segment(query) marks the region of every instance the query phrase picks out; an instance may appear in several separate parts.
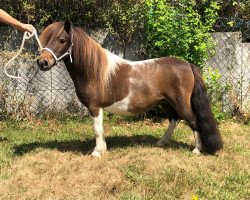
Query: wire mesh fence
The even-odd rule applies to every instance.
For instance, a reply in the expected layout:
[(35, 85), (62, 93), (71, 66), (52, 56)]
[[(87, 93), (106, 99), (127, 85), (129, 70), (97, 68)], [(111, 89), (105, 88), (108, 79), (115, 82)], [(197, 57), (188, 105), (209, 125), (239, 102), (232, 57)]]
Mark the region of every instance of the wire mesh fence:
[(212, 55), (207, 64), (215, 70), (218, 69), (221, 76), (219, 82), (222, 95), (221, 99), (217, 100), (222, 102), (224, 111), (228, 111), (234, 115), (246, 113), (250, 112), (250, 46), (250, 20), (236, 19), (219, 18), (214, 26), (215, 30), (212, 34), (215, 44), (214, 54)]
[[(29, 42), (21, 56), (12, 63), (10, 65), (9, 74), (22, 77), (22, 79), (11, 79), (6, 76), (3, 69), (5, 63), (13, 57), (18, 49), (18, 44), (17, 39), (21, 44), (21, 35), (16, 38), (8, 38), (6, 44), (2, 43), (1, 47), (10, 50), (0, 52), (0, 113), (9, 114), (18, 117), (29, 117), (45, 115), (56, 115), (61, 113), (66, 114), (86, 114), (86, 109), (79, 101), (76, 95), (74, 85), (69, 75), (63, 62), (61, 62), (50, 70), (46, 72), (39, 70), (36, 61), (38, 52), (35, 40)], [(104, 46), (120, 56), (124, 56), (122, 54), (123, 50), (115, 43), (115, 39), (111, 36), (107, 30), (103, 29), (99, 30), (88, 31), (89, 34)], [(130, 50), (125, 52), (132, 58), (130, 59), (138, 59), (134, 49), (136, 45), (127, 45)], [(11, 32), (6, 31), (7, 33), (11, 34)], [(17, 48), (13, 48), (14, 45)], [(35, 54), (30, 54), (31, 52)]]
[[(85, 113), (86, 109), (77, 99), (73, 83), (63, 64), (53, 67), (49, 72), (43, 72), (38, 69), (35, 59), (37, 57), (26, 53), (12, 64), (12, 68), (10, 73), (17, 75), (21, 75), (24, 79), (10, 79), (5, 76), (2, 69), (3, 65), (14, 55), (10, 52), (2, 51), (0, 55), (0, 109), (2, 113), (6, 112), (19, 116), (38, 116), (46, 113), (48, 114), (61, 112), (70, 113)], [(213, 71), (218, 70), (219, 76), (214, 81), (218, 81), (219, 87), (215, 88), (214, 102), (220, 102), (222, 110), (229, 113), (236, 114), (240, 112), (250, 113), (250, 43), (246, 43), (250, 41), (250, 20), (219, 18), (214, 26), (215, 32), (211, 34), (215, 43), (215, 48), (211, 57), (206, 64), (207, 68), (211, 67)], [(123, 51), (115, 41), (113, 37), (109, 35), (107, 31), (102, 31), (98, 30), (90, 34), (105, 47), (122, 56)], [(127, 46), (126, 59), (138, 60), (137, 50), (139, 47), (138, 37), (132, 41), (134, 43)], [(9, 38), (10, 41), (15, 41), (15, 48), (9, 50), (17, 49), (18, 39)], [(27, 48), (34, 52), (36, 48), (31, 45)], [(5, 40), (0, 47), (5, 48)]]
[(51, 70), (47, 72), (43, 72), (39, 70), (34, 60), (28, 61), (23, 58), (18, 61), (14, 63), (14, 67), (12, 69), (12, 74), (21, 75), (23, 79), (10, 79), (5, 77), (5, 74), (1, 74), (2, 85), (1, 90), (1, 104), (2, 108), (5, 112), (10, 113), (15, 115), (19, 115), (30, 116), (46, 114), (52, 114), (52, 112), (66, 112), (73, 113), (80, 112), (84, 111), (84, 109), (77, 99), (72, 81), (67, 72), (63, 64), (56, 66)]

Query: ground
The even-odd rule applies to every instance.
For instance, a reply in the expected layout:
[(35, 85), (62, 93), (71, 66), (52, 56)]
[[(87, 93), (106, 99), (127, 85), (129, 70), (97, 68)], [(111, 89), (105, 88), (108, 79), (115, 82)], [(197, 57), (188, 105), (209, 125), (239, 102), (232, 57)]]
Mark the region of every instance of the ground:
[(192, 132), (184, 123), (180, 123), (175, 131), (173, 139), (166, 148), (160, 148), (155, 145), (168, 125), (168, 121), (154, 122), (149, 120), (139, 121), (133, 121), (122, 118), (111, 118), (105, 117), (104, 125), (106, 132), (107, 143), (109, 151), (101, 158), (94, 158), (90, 156), (95, 144), (91, 121), (85, 117), (81, 119), (68, 118), (25, 121), (21, 122), (5, 121), (0, 122), (0, 199), (92, 199), (182, 199), (250, 199), (250, 126), (244, 125), (230, 121), (220, 123), (219, 127), (224, 141), (224, 149), (214, 156), (208, 155), (195, 155), (191, 153), (194, 143)]

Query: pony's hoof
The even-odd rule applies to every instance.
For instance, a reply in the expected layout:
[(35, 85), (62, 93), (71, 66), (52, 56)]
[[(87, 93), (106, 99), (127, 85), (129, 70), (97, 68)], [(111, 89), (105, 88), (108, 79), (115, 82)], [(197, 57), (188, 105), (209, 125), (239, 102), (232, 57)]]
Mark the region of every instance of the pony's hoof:
[(102, 155), (99, 151), (96, 150), (95, 149), (91, 155), (94, 157), (100, 158)]
[(96, 147), (91, 155), (94, 157), (98, 157), (99, 158), (105, 153), (106, 149), (107, 148), (102, 149), (98, 149)]
[(197, 155), (201, 155), (201, 151), (197, 148), (196, 148), (191, 152)]
[(157, 142), (157, 146), (160, 147), (165, 147), (167, 143), (167, 142), (163, 140), (160, 140)]

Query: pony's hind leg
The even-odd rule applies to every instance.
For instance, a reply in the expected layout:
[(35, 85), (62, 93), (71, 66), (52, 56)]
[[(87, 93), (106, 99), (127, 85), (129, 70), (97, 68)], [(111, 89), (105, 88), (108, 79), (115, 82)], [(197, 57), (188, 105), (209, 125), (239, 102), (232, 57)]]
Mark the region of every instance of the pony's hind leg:
[(200, 155), (202, 150), (202, 144), (199, 132), (195, 131), (194, 130), (195, 145), (195, 147), (193, 151), (191, 151), (195, 154), (196, 154)]
[(166, 131), (162, 137), (157, 143), (157, 146), (162, 147), (163, 147), (168, 143), (172, 136), (174, 130), (179, 121), (179, 120), (172, 119), (170, 122), (170, 123), (167, 130)]
[(180, 101), (177, 108), (176, 108), (178, 113), (179, 113), (182, 118), (186, 120), (190, 127), (193, 131), (195, 139), (195, 147), (193, 151), (192, 152), (196, 154), (201, 154), (202, 150), (202, 143), (201, 139), (200, 134), (197, 130), (197, 120), (196, 116), (193, 111), (189, 103), (181, 102)]
[(168, 101), (165, 101), (160, 104), (160, 107), (165, 114), (166, 116), (166, 118), (168, 118), (170, 123), (166, 131), (162, 137), (157, 143), (157, 146), (162, 147), (163, 147), (169, 142), (171, 138), (173, 133), (176, 126), (180, 120), (179, 114), (177, 112), (171, 105), (166, 102)]
[(98, 115), (96, 117), (92, 117), (93, 121), (93, 125), (96, 139), (96, 145), (92, 154), (90, 155), (97, 157), (101, 157), (101, 156), (107, 149), (107, 148), (104, 136), (103, 125), (103, 110), (101, 109), (99, 109)]

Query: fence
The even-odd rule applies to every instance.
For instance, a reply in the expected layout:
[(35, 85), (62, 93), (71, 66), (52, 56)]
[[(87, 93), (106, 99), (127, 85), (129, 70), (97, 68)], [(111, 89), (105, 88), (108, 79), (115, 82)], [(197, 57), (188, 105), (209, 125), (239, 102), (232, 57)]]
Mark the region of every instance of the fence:
[(221, 101), (223, 110), (231, 112), (234, 116), (236, 114), (249, 113), (250, 111), (250, 45), (250, 20), (234, 19), (230, 20), (226, 18), (219, 18), (214, 26), (216, 32), (212, 33), (212, 36), (216, 45), (215, 46), (215, 53), (211, 57), (206, 66), (210, 66), (214, 69), (218, 69), (221, 76), (219, 81), (220, 87), (222, 94), (222, 98), (217, 100)]
[[(3, 73), (2, 66), (13, 55), (10, 51), (16, 50), (21, 42), (21, 34), (17, 38), (12, 36), (17, 34), (13, 29), (2, 27), (1, 30), (3, 37), (0, 45), (0, 49), (8, 50), (0, 52), (0, 109), (6, 112), (23, 115), (28, 115), (33, 114), (38, 115), (48, 112), (71, 112), (69, 113), (85, 112), (84, 108), (76, 97), (73, 84), (64, 66), (56, 66), (51, 70), (47, 72), (40, 71), (36, 65), (35, 56), (26, 53), (12, 65), (12, 74), (19, 73), (24, 79), (9, 79)], [(250, 99), (249, 95), (250, 89), (250, 43), (246, 43), (250, 38), (250, 21), (246, 21), (238, 19), (231, 20), (219, 18), (215, 26), (216, 32), (212, 33), (215, 43), (215, 50), (208, 62), (207, 66), (217, 69), (221, 75), (219, 78), (219, 97), (215, 96), (217, 102), (221, 102), (223, 110), (230, 113), (243, 112), (250, 112)], [(105, 30), (91, 31), (91, 36), (101, 43), (106, 48), (110, 49), (115, 53), (121, 56), (123, 51), (111, 36)], [(125, 58), (132, 60), (138, 60), (138, 54), (136, 54), (139, 47), (138, 40), (141, 38), (135, 38), (131, 44), (127, 46)], [(31, 41), (26, 47), (35, 53), (36, 48)]]
[[(8, 70), (10, 74), (22, 76), (22, 79), (9, 79), (4, 73), (3, 69), (4, 64), (14, 55), (16, 50), (21, 42), (22, 35), (11, 28), (3, 27), (3, 35), (11, 35), (16, 37), (3, 37), (3, 38), (0, 44), (0, 49), (6, 49), (0, 53), (0, 111), (10, 113), (18, 116), (23, 115), (27, 116), (34, 115), (39, 115), (62, 112), (71, 113), (85, 113), (86, 110), (76, 97), (74, 86), (72, 81), (65, 67), (62, 61), (59, 66), (54, 66), (51, 70), (46, 72), (40, 71), (36, 63), (36, 55), (32, 55), (25, 52), (10, 66), (12, 66), (10, 70)], [(115, 41), (116, 39), (110, 36), (107, 30), (95, 30), (87, 32), (100, 43), (101, 43), (103, 47), (107, 48), (118, 55), (123, 56), (123, 51)], [(138, 55), (136, 48), (139, 46), (137, 38), (136, 41), (129, 45), (125, 52), (128, 58), (132, 60), (136, 60)], [(29, 41), (26, 47), (27, 51), (37, 52), (37, 46), (35, 45), (36, 41)]]

